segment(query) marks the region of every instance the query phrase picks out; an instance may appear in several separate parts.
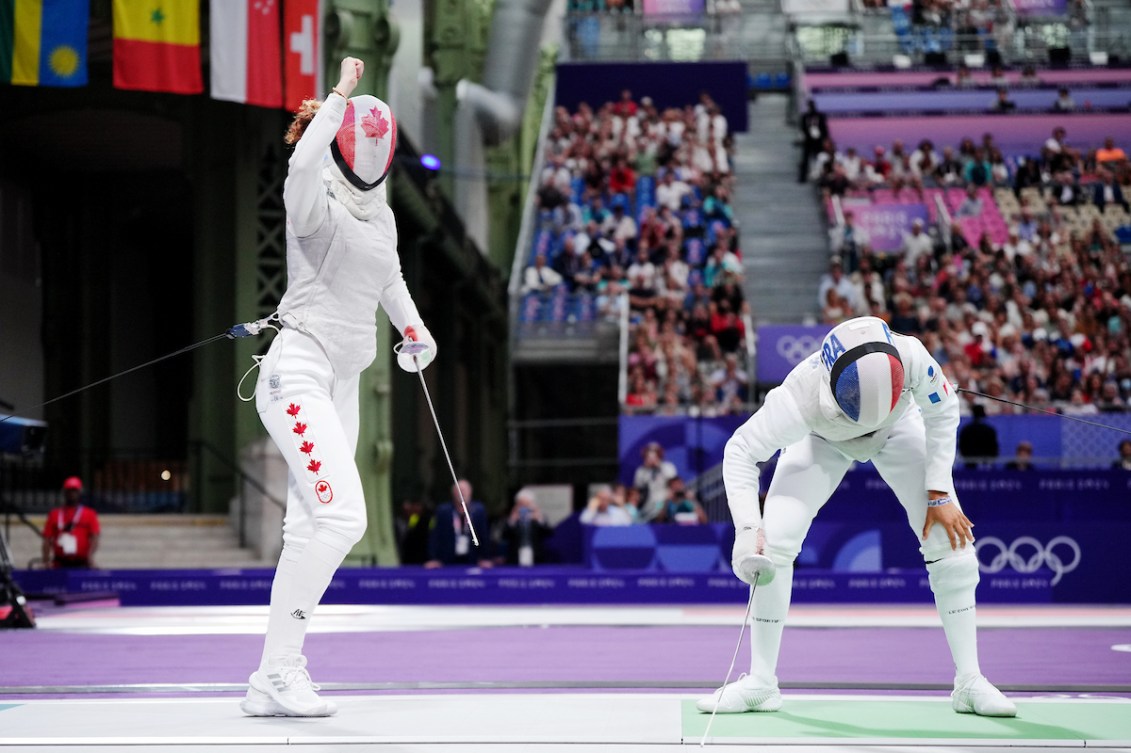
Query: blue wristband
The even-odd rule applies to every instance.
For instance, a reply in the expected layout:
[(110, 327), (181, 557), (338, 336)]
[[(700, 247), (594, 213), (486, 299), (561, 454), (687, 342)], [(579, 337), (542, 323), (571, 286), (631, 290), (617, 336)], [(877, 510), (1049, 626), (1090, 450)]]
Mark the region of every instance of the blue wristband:
[(940, 498), (927, 501), (927, 507), (940, 507), (948, 504), (952, 501), (949, 496), (945, 496)]

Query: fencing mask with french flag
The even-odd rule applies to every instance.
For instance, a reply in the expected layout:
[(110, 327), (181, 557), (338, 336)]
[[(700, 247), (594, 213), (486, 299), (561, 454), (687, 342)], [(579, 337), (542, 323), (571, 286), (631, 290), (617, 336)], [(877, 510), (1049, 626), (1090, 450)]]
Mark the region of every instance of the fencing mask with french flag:
[(890, 330), (883, 320), (873, 317), (858, 317), (839, 324), (826, 336), (822, 344), (821, 359), (829, 379), (829, 388), (838, 407), (849, 419), (862, 426), (878, 426), (891, 414), (899, 400), (904, 386), (904, 367)]
[(349, 99), (343, 121), (331, 146), (331, 152), (335, 164), (345, 179), (355, 188), (361, 191), (369, 191), (378, 186), (385, 180), (391, 167), (396, 147), (396, 122), (388, 104), (371, 95), (359, 95)]

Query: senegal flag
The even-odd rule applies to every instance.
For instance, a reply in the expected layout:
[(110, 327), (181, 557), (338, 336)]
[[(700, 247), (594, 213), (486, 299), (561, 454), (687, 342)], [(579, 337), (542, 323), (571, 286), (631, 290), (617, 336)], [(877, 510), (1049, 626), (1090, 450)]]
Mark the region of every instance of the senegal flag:
[(0, 81), (18, 85), (70, 87), (87, 85), (87, 43), (89, 16), (89, 0), (0, 0)]
[(200, 50), (200, 0), (113, 0), (113, 82), (115, 87), (123, 89), (194, 94), (203, 92)]

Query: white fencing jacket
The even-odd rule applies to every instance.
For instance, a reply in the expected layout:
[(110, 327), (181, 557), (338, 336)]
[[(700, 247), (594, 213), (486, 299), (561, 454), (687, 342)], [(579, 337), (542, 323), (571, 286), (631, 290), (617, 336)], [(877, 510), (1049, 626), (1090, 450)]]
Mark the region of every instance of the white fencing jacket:
[(782, 383), (768, 393), (763, 405), (730, 438), (724, 450), (723, 478), (733, 519), (737, 529), (760, 526), (758, 463), (766, 461), (777, 451), (800, 441), (810, 434), (826, 439), (846, 455), (860, 462), (868, 460), (883, 447), (894, 425), (910, 410), (921, 409), (925, 425), (926, 457), (926, 489), (949, 491), (953, 489), (952, 468), (955, 458), (956, 433), (959, 422), (959, 406), (956, 393), (939, 366), (919, 340), (913, 337), (891, 333), (904, 367), (904, 390), (892, 413), (877, 426), (861, 426), (844, 415), (836, 404), (828, 385), (828, 375), (817, 352), (795, 366)]
[[(421, 324), (421, 318), (404, 281), (397, 251), (397, 233), (394, 216), (386, 201), (384, 184), (362, 195), (349, 193), (345, 180), (335, 180), (338, 168), (324, 166), (324, 159), (345, 115), (347, 100), (334, 94), (326, 99), (300, 139), (290, 159), (285, 186), (288, 288), (277, 308), (283, 323), (311, 334), (322, 346), (337, 376), (345, 378), (364, 370), (376, 357), (376, 310), (381, 305), (398, 331)], [(341, 202), (351, 201), (354, 214)], [(334, 199), (334, 192), (343, 193), (342, 200)]]

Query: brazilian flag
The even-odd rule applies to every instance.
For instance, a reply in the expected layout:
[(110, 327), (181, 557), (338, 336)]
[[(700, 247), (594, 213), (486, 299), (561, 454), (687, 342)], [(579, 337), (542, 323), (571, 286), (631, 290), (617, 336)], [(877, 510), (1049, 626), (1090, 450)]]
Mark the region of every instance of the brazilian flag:
[(87, 85), (87, 44), (89, 17), (89, 0), (0, 0), (0, 82), (21, 85), (66, 87)]

